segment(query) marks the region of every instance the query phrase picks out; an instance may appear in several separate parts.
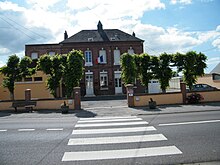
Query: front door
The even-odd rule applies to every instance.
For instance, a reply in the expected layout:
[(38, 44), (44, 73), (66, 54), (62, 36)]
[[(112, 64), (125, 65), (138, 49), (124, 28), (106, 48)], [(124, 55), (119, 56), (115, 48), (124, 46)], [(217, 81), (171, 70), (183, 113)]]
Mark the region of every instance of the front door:
[(86, 74), (85, 80), (86, 82), (86, 96), (94, 96), (93, 81), (93, 74)]
[(121, 77), (121, 73), (119, 72), (115, 72), (115, 94), (121, 94), (122, 92), (122, 88)]

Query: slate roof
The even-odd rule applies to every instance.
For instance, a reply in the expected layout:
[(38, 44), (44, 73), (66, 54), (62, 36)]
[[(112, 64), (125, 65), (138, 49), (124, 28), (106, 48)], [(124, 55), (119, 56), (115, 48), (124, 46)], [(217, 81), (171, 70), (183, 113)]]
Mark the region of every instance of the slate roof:
[(125, 41), (137, 41), (142, 42), (145, 40), (142, 40), (134, 36), (117, 29), (104, 29), (102, 30), (83, 30), (68, 38), (61, 42), (61, 44), (70, 43), (95, 42), (107, 42), (112, 41), (110, 42)]
[(211, 74), (216, 73), (220, 74), (220, 62), (217, 66), (216, 64), (216, 67), (210, 72)]

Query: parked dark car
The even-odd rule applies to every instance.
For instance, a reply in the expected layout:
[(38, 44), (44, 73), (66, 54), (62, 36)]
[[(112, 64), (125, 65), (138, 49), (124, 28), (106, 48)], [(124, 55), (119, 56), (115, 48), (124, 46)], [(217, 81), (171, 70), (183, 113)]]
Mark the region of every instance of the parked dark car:
[(194, 84), (192, 88), (192, 91), (204, 91), (215, 90), (219, 90), (215, 87), (213, 87), (207, 84)]

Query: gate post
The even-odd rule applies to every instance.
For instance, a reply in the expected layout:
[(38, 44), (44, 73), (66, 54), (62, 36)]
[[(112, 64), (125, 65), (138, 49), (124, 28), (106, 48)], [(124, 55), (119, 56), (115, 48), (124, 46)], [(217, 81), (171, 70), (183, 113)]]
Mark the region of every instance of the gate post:
[(76, 110), (80, 110), (81, 108), (81, 96), (80, 87), (74, 87), (74, 109)]
[(182, 96), (183, 104), (186, 104), (186, 92), (187, 94), (186, 89), (186, 83), (182, 82), (181, 81), (180, 85)]
[(30, 101), (31, 99), (31, 89), (26, 89), (25, 92), (25, 101)]
[(127, 99), (128, 107), (134, 107), (134, 90), (133, 86), (134, 88), (133, 84), (127, 84), (126, 89), (127, 87)]

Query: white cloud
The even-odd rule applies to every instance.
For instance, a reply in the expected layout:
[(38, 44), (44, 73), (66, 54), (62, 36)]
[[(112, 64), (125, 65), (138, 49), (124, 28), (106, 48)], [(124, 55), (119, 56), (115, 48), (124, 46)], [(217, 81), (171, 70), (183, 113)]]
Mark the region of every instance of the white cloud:
[(32, 5), (33, 8), (36, 8), (47, 9), (52, 6), (59, 2), (60, 1), (62, 0), (28, 0), (27, 3), (31, 5)]
[[(47, 1), (43, 0), (27, 0), (28, 7), (22, 6), (22, 7), (17, 4), (8, 1), (0, 2), (0, 10), (7, 13), (6, 15), (27, 28), (28, 30), (16, 25), (16, 28), (21, 30), (21, 31), (14, 29), (1, 29), (0, 34), (1, 38), (0, 41), (1, 49), (0, 51), (10, 55), (15, 53), (20, 56), (24, 56), (24, 45), (34, 43), (57, 43), (63, 40), (63, 36), (64, 30), (67, 30), (69, 36), (70, 36), (84, 29), (95, 29), (99, 19), (102, 22), (105, 29), (112, 29), (116, 28), (124, 31), (130, 34), (134, 31), (137, 37), (145, 40), (145, 51), (150, 54), (158, 54), (163, 52), (172, 53), (179, 51), (180, 52), (185, 52), (191, 50), (195, 47), (208, 41), (213, 40), (212, 45), (219, 48), (220, 40), (218, 37), (220, 34), (220, 24), (215, 30), (206, 32), (186, 32), (175, 26), (166, 28), (149, 24), (145, 24), (141, 23), (141, 19), (146, 11), (155, 10), (164, 10), (166, 7), (164, 3), (160, 2), (160, 0), (107, 0), (54, 0)], [(184, 5), (191, 4), (192, 0), (173, 0), (169, 3)], [(0, 25), (3, 21), (6, 25), (8, 24), (0, 19)], [(5, 19), (4, 15), (1, 16)], [(30, 31), (34, 31), (36, 34)], [(3, 37), (5, 40), (1, 40)]]
[(180, 52), (185, 52), (191, 50), (193, 46), (195, 46), (201, 44), (201, 41), (197, 38), (192, 35), (192, 33), (186, 32), (181, 31), (174, 27), (166, 28), (159, 27), (151, 25), (144, 25), (140, 23), (134, 27), (136, 35), (145, 40), (145, 51), (150, 54), (159, 54), (163, 52), (171, 53)]
[(208, 66), (209, 65), (212, 65), (220, 63), (220, 57), (212, 57), (214, 58), (209, 58), (207, 61)]
[(158, 0), (153, 0), (155, 1), (149, 0), (140, 0), (136, 1), (132, 0), (120, 0), (122, 1), (114, 0), (110, 0), (112, 1), (106, 0), (100, 0), (88, 1), (84, 0), (80, 1), (76, 0), (68, 0), (67, 6), (68, 6), (70, 10), (77, 10), (81, 12), (87, 12), (88, 10), (92, 13), (94, 13), (91, 15), (101, 18), (105, 18), (106, 20), (122, 18), (123, 17), (130, 17), (134, 19), (137, 19), (143, 16), (144, 11), (159, 9), (165, 9), (165, 4), (162, 3)]
[(176, 4), (180, 4), (187, 5), (192, 3), (192, 0), (171, 0), (170, 3), (174, 5)]
[(26, 11), (25, 10), (25, 8), (23, 7), (18, 6), (18, 4), (13, 3), (9, 1), (4, 1), (6, 2), (0, 2), (0, 10), (3, 10), (1, 11), (6, 10), (10, 10), (16, 12)]
[(4, 66), (5, 65), (5, 61), (0, 60), (0, 67)]
[(216, 29), (216, 31), (220, 32), (220, 25), (218, 25)]
[(212, 42), (212, 44), (213, 46), (218, 48), (220, 51), (220, 37), (218, 38)]
[(10, 50), (8, 48), (4, 48), (0, 47), (0, 55), (4, 55), (10, 53)]

